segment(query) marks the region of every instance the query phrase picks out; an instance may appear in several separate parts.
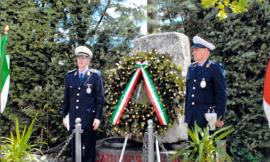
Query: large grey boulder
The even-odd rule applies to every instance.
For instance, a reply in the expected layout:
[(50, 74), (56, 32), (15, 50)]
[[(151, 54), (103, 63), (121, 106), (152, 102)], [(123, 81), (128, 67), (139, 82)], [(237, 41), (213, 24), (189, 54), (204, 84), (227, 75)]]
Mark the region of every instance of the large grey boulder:
[[(183, 71), (182, 75), (185, 77), (187, 73), (188, 66), (190, 65), (191, 61), (190, 46), (189, 39), (185, 34), (174, 32), (169, 32), (165, 33), (148, 35), (137, 39), (133, 40), (134, 46), (132, 51), (133, 55), (137, 51), (150, 51), (154, 49), (158, 51), (161, 55), (167, 53), (171, 55), (173, 59), (173, 61), (177, 66), (181, 65)], [(160, 137), (159, 136), (159, 141), (163, 143), (171, 143), (176, 142), (180, 140), (187, 139), (187, 124), (184, 123), (184, 118), (182, 115), (178, 120), (174, 122), (173, 127), (168, 129), (164, 136)], [(146, 94), (144, 91), (144, 93), (137, 88), (135, 91), (135, 95), (138, 91), (142, 98), (145, 98)]]
[(183, 75), (185, 76), (187, 72), (187, 69), (191, 61), (190, 48), (189, 38), (184, 34), (175, 32), (166, 32), (168, 33), (154, 34), (149, 35), (136, 39), (133, 41), (134, 45), (132, 52), (133, 54), (137, 51), (150, 51), (154, 49), (156, 49), (159, 53), (163, 54), (168, 53), (172, 55), (173, 61), (176, 65), (181, 65), (183, 69)]

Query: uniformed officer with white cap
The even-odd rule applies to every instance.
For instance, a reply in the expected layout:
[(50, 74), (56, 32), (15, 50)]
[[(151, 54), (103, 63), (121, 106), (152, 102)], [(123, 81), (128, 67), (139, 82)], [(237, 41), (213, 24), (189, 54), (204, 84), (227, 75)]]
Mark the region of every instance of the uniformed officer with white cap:
[[(94, 162), (96, 152), (95, 148), (96, 144), (96, 131), (100, 124), (100, 120), (102, 115), (102, 111), (104, 103), (104, 93), (103, 82), (101, 74), (98, 70), (92, 69), (89, 68), (90, 63), (93, 55), (90, 49), (85, 46), (78, 46), (75, 50), (77, 68), (73, 70), (68, 72), (65, 78), (65, 85), (64, 98), (63, 103), (61, 109), (61, 113), (65, 127), (71, 127), (67, 129), (72, 131), (75, 126), (75, 118), (81, 118), (81, 122), (83, 131), (81, 138), (82, 142), (82, 162)], [(75, 161), (75, 140), (73, 140), (72, 145), (72, 154), (73, 162)]]
[(208, 123), (205, 116), (209, 117), (207, 113), (215, 113), (217, 117), (215, 124), (216, 127), (222, 127), (224, 124), (224, 119), (226, 108), (227, 95), (226, 88), (226, 82), (223, 69), (220, 64), (213, 61), (209, 60), (210, 51), (214, 50), (215, 46), (211, 43), (205, 40), (198, 36), (192, 38), (193, 43), (192, 47), (193, 51), (192, 53), (195, 62), (190, 65), (188, 71), (186, 83), (185, 113), (185, 122), (188, 123), (189, 128), (193, 128), (195, 123), (203, 128), (207, 126)]

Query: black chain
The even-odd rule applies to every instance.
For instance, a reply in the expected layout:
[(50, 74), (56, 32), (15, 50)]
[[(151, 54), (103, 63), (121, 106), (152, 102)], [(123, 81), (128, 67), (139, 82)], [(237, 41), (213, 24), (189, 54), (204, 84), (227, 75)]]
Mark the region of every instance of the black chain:
[(57, 155), (54, 161), (54, 162), (58, 162), (57, 161), (67, 147), (70, 142), (72, 139), (75, 133), (75, 129), (73, 129), (72, 133), (70, 135), (67, 139), (64, 146), (63, 147)]

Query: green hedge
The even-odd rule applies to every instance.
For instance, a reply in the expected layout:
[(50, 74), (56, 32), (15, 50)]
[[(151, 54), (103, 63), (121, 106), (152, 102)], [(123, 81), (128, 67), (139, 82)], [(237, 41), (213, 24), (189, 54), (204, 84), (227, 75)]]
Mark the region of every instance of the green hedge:
[(217, 60), (223, 64), (226, 70), (226, 75), (228, 87), (228, 114), (226, 118), (226, 125), (232, 125), (237, 129), (229, 139), (227, 143), (230, 144), (230, 150), (234, 157), (235, 161), (263, 161), (265, 155), (264, 151), (267, 141), (269, 142), (270, 137), (270, 133), (267, 121), (262, 107), (263, 91), (263, 83), (267, 62), (270, 57), (270, 13), (269, 15), (270, 5), (266, 3), (262, 5), (255, 5), (246, 13), (238, 15), (232, 15), (224, 21), (219, 21), (215, 18), (210, 18), (203, 22), (203, 29), (199, 32), (206, 37), (217, 46), (211, 57)]

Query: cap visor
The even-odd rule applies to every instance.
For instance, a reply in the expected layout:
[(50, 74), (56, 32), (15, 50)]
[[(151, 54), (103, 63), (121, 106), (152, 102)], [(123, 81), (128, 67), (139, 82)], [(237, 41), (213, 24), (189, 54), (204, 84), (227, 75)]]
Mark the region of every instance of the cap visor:
[(85, 53), (81, 53), (81, 52), (77, 54), (76, 57), (82, 56), (87, 57), (91, 57), (87, 54)]
[(207, 48), (207, 47), (201, 44), (194, 44), (193, 43), (192, 48)]

